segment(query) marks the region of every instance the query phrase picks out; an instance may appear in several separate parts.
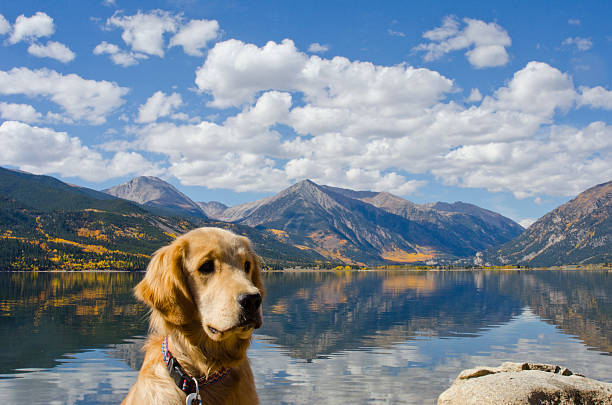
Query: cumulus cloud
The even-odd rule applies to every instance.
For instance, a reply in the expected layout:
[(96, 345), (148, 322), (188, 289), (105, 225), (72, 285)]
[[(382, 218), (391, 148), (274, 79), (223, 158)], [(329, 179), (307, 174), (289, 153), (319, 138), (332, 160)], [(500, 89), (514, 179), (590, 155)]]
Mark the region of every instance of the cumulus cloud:
[(573, 25), (581, 25), (581, 20), (576, 18), (571, 18), (568, 20), (568, 24)]
[(34, 43), (29, 46), (28, 51), (31, 55), (39, 57), (46, 57), (54, 59), (64, 63), (67, 63), (73, 60), (76, 56), (74, 52), (70, 50), (67, 46), (58, 42), (52, 41), (48, 41), (46, 45)]
[(215, 45), (209, 52), (205, 64), (196, 71), (196, 84), (200, 90), (210, 93), (214, 98), (210, 105), (216, 107), (239, 106), (253, 101), (257, 93), (269, 89), (284, 91), (294, 91), (303, 93), (308, 101), (332, 108), (340, 108), (347, 105), (380, 106), (392, 110), (394, 106), (401, 108), (407, 105), (417, 108), (433, 104), (453, 88), (453, 82), (436, 72), (404, 65), (398, 65), (389, 67), (376, 65), (366, 62), (351, 61), (342, 57), (323, 59), (318, 56), (309, 56), (297, 50), (292, 40), (284, 39), (281, 44), (270, 41), (262, 48), (233, 39)]
[(154, 10), (147, 13), (143, 13), (139, 11), (136, 15), (126, 16), (118, 12), (107, 20), (107, 26), (110, 28), (121, 28), (123, 32), (121, 36), (123, 40), (133, 51), (141, 53), (163, 57), (164, 55), (164, 34), (168, 32), (172, 33), (177, 31), (178, 23), (178, 17), (161, 10)]
[(116, 45), (103, 41), (94, 48), (93, 54), (98, 55), (106, 54), (110, 55), (111, 60), (114, 64), (119, 65), (125, 67), (134, 65), (138, 64), (140, 59), (146, 59), (149, 57), (145, 54), (134, 52), (130, 52), (122, 50)]
[(612, 91), (606, 90), (602, 86), (598, 86), (593, 88), (589, 88), (585, 86), (582, 86), (578, 89), (580, 90), (580, 94), (578, 98), (578, 104), (581, 106), (589, 106), (602, 109), (608, 110), (612, 110)]
[(82, 145), (78, 138), (71, 138), (64, 132), (56, 132), (50, 129), (30, 126), (24, 123), (12, 121), (5, 121), (0, 127), (0, 159), (2, 164), (16, 166), (23, 170), (39, 174), (46, 173), (56, 173), (66, 176), (78, 176), (87, 180), (100, 180), (100, 174), (104, 165), (102, 157), (97, 153)]
[(496, 23), (487, 23), (483, 21), (469, 18), (464, 18), (461, 22), (454, 16), (447, 16), (443, 21), (443, 25), (423, 34), (424, 38), (431, 42), (418, 44), (413, 51), (424, 52), (424, 61), (433, 61), (439, 59), (444, 55), (451, 52), (461, 50), (467, 50), (465, 54), (471, 65), (477, 68), (500, 66), (507, 64), (509, 58), (506, 48), (511, 45), (511, 39), (506, 31)]
[(0, 126), (0, 164), (14, 166), (26, 171), (38, 174), (57, 174), (68, 177), (78, 177), (90, 181), (102, 181), (109, 178), (122, 176), (130, 174), (159, 173), (159, 169), (136, 152), (118, 152), (110, 159), (106, 159), (99, 153), (82, 144), (78, 137), (71, 137), (65, 132), (57, 132), (51, 129), (32, 126), (25, 123), (13, 121), (5, 121)]
[(18, 16), (13, 27), (12, 33), (8, 40), (9, 44), (15, 44), (24, 40), (34, 40), (38, 38), (51, 36), (55, 31), (53, 19), (45, 13), (40, 11), (30, 17), (23, 15)]
[(529, 62), (524, 68), (515, 73), (508, 85), (499, 89), (495, 93), (495, 98), (486, 98), (483, 102), (485, 106), (505, 110), (518, 111), (549, 118), (558, 110), (567, 110), (573, 105), (576, 95), (572, 79), (569, 75), (543, 62)]
[(102, 180), (129, 175), (142, 175), (159, 176), (165, 174), (165, 169), (159, 167), (159, 165), (149, 161), (139, 153), (135, 152), (118, 151), (110, 160), (106, 160), (104, 163), (106, 171), (105, 176)]
[(155, 121), (159, 118), (169, 116), (176, 109), (181, 106), (183, 102), (180, 94), (174, 93), (169, 96), (159, 90), (146, 101), (146, 103), (140, 106), (138, 116), (135, 122), (146, 123)]
[(308, 51), (314, 53), (324, 53), (328, 51), (329, 49), (329, 45), (324, 45), (316, 42), (309, 45)]
[(592, 48), (593, 47), (593, 43), (591, 39), (590, 38), (576, 37), (567, 37), (562, 43), (562, 45), (570, 46), (574, 46), (580, 51), (586, 51)]
[(169, 44), (169, 47), (178, 46), (182, 46), (185, 53), (192, 56), (203, 56), (202, 48), (206, 48), (207, 44), (218, 36), (219, 26), (218, 22), (215, 20), (191, 20), (185, 25), (181, 26), (177, 34), (172, 37)]
[(203, 50), (212, 41), (216, 39), (219, 33), (219, 23), (215, 20), (191, 20), (184, 23), (182, 14), (172, 14), (166, 11), (158, 10), (154, 10), (144, 13), (140, 11), (133, 15), (123, 15), (120, 11), (116, 13), (106, 21), (107, 30), (118, 28), (123, 30), (121, 37), (130, 50), (128, 51), (120, 49), (117, 45), (108, 43), (104, 41), (94, 49), (94, 54), (109, 54), (113, 63), (126, 67), (140, 63), (138, 59), (144, 59), (152, 55), (164, 58), (166, 46), (166, 34), (174, 34), (168, 42), (167, 48), (181, 46), (186, 54), (193, 56), (203, 56)]
[[(532, 61), (515, 73), (505, 85), (485, 96), (477, 89), (471, 90), (468, 107), (444, 99), (445, 95), (456, 90), (452, 81), (433, 71), (402, 65), (385, 67), (341, 58), (325, 59), (298, 51), (292, 41), (270, 42), (262, 47), (231, 40), (215, 44), (196, 76), (197, 87), (213, 96), (210, 105), (221, 108), (240, 107), (242, 111), (221, 124), (204, 121), (197, 125), (153, 124), (143, 129), (139, 137), (140, 148), (167, 155), (172, 173), (187, 184), (219, 185), (207, 175), (217, 173), (235, 189), (276, 191), (285, 185), (304, 178), (336, 186), (389, 191), (406, 196), (425, 184), (410, 178), (414, 174), (430, 174), (447, 183), (464, 187), (484, 187), (492, 191), (510, 191), (520, 198), (538, 194), (571, 195), (581, 188), (609, 179), (601, 157), (609, 153), (605, 138), (608, 128), (599, 124), (562, 130), (554, 124), (556, 115), (566, 112), (578, 103), (605, 106), (608, 93), (599, 88), (582, 88), (578, 93), (569, 75), (545, 63)], [(239, 175), (226, 159), (227, 155), (239, 161), (243, 156), (251, 156), (248, 176), (256, 173), (269, 179), (265, 186)], [(570, 147), (573, 142), (581, 143), (586, 149), (579, 153)], [(290, 132), (276, 133), (277, 125), (289, 127)], [(222, 176), (225, 170), (238, 177), (230, 180)], [(562, 147), (560, 133), (566, 133)], [(559, 167), (569, 168), (555, 175)]]
[(26, 104), (16, 104), (12, 103), (0, 102), (0, 117), (6, 120), (11, 120), (20, 121), (28, 123), (34, 123), (40, 121), (42, 118), (42, 114), (36, 110), (33, 106)]
[(528, 139), (505, 143), (496, 142), (480, 145), (466, 145), (446, 154), (444, 167), (433, 168), (432, 172), (446, 183), (466, 187), (484, 187), (491, 191), (512, 191), (517, 198), (524, 198), (540, 194), (563, 196), (576, 194), (598, 182), (594, 179), (612, 179), (612, 168), (608, 163), (612, 157), (612, 128), (601, 122), (595, 122), (582, 129), (553, 126), (544, 139)]
[(127, 88), (120, 87), (116, 83), (105, 81), (99, 81), (84, 79), (75, 74), (63, 75), (55, 71), (47, 69), (31, 70), (22, 66), (22, 68), (14, 68), (9, 71), (0, 71), (0, 94), (11, 95), (21, 94), (31, 97), (46, 97), (63, 108), (64, 112), (71, 118), (75, 120), (84, 120), (94, 124), (103, 124), (106, 120), (106, 116), (124, 103), (123, 96), (129, 92)]
[(11, 26), (10, 24), (2, 14), (0, 14), (0, 35), (4, 35), (11, 31)]

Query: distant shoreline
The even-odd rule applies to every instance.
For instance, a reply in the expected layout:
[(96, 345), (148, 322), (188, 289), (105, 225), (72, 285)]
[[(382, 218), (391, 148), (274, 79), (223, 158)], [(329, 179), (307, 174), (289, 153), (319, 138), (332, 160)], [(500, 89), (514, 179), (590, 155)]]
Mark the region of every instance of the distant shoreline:
[(591, 271), (595, 270), (599, 271), (603, 270), (612, 271), (612, 267), (601, 265), (590, 265), (585, 267), (567, 266), (541, 267), (510, 267), (498, 268), (488, 267), (466, 268), (425, 268), (427, 269), (406, 267), (402, 268), (388, 268), (390, 269), (378, 268), (342, 269), (289, 268), (280, 270), (264, 270), (263, 273), (274, 273), (327, 272), (339, 273), (348, 272), (387, 272), (400, 271), (423, 272), (442, 272), (465, 271)]
[[(294, 268), (262, 270), (262, 273), (334, 273), (357, 272), (435, 272), (498, 271), (604, 271), (612, 271), (612, 266), (606, 265), (570, 265), (568, 266), (534, 267), (521, 267), (517, 266), (501, 267), (468, 267), (446, 268), (437, 268), (433, 267), (429, 268), (407, 267), (381, 268), (322, 269), (312, 268)], [(0, 271), (3, 273), (145, 273), (147, 270), (121, 270), (115, 269), (113, 270), (12, 270)]]

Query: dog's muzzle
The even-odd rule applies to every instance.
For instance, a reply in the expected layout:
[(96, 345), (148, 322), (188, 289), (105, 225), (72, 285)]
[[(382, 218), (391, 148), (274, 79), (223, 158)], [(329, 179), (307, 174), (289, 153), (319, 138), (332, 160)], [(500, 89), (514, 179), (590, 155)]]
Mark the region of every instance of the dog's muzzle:
[(242, 310), (240, 318), (240, 322), (239, 326), (251, 326), (255, 329), (259, 328), (262, 324), (261, 307), (262, 299), (261, 294), (257, 293), (251, 294), (243, 294), (238, 296), (237, 300)]

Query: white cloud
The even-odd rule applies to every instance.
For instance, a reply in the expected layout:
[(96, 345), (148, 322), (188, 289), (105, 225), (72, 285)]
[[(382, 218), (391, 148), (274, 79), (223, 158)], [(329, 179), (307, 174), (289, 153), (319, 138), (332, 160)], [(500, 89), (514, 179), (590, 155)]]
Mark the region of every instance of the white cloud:
[(0, 14), (0, 35), (4, 35), (11, 31), (11, 26), (10, 24), (2, 14)]
[(497, 90), (495, 94), (495, 99), (487, 98), (482, 102), (487, 106), (507, 110), (518, 111), (544, 117), (550, 119), (556, 110), (567, 110), (573, 105), (576, 95), (572, 79), (569, 75), (558, 70), (545, 63), (539, 62), (529, 62), (526, 67), (515, 73), (508, 85)]
[(208, 52), (208, 56), (203, 66), (196, 71), (196, 84), (200, 90), (209, 92), (215, 97), (211, 105), (217, 107), (226, 107), (240, 105), (247, 102), (252, 102), (256, 93), (262, 90), (272, 88), (279, 90), (289, 87), (295, 87), (296, 73), (303, 69), (308, 57), (296, 50), (293, 41), (285, 40), (280, 44), (269, 42), (262, 48), (233, 39), (225, 42), (218, 43)]
[(518, 222), (522, 227), (526, 229), (533, 224), (537, 220), (530, 218), (527, 218), (523, 219)]
[(0, 164), (15, 166), (23, 170), (38, 174), (57, 174), (68, 177), (79, 177), (88, 181), (101, 181), (130, 174), (161, 174), (160, 169), (143, 158), (140, 154), (133, 152), (117, 152), (111, 160), (106, 159), (99, 153), (82, 144), (78, 138), (69, 136), (64, 132), (57, 132), (48, 128), (42, 128), (15, 121), (5, 121), (0, 126)]
[(599, 108), (607, 110), (612, 110), (612, 91), (607, 90), (600, 86), (592, 88), (582, 86), (578, 89), (580, 90), (580, 94), (578, 98), (578, 104), (581, 106), (590, 106), (595, 108)]
[(580, 51), (586, 51), (592, 48), (593, 47), (593, 43), (591, 39), (590, 38), (576, 37), (568, 37), (561, 43), (564, 45), (569, 46), (573, 45), (574, 46)]
[(308, 51), (314, 53), (324, 53), (328, 51), (329, 51), (329, 45), (324, 45), (316, 42), (309, 45)]
[[(192, 185), (204, 185), (210, 188), (229, 188), (239, 191), (276, 191), (289, 184), (282, 168), (277, 168), (274, 159), (282, 154), (280, 146), (280, 134), (269, 128), (277, 122), (285, 120), (291, 103), (291, 97), (288, 93), (271, 92), (263, 94), (256, 104), (229, 118), (221, 125), (206, 121), (195, 125), (190, 124), (178, 125), (171, 123), (153, 123), (136, 131), (139, 138), (128, 147), (165, 155), (169, 164), (168, 173), (180, 179), (183, 184)], [(121, 150), (125, 148), (125, 144), (106, 145), (106, 150)]]
[(581, 20), (576, 18), (571, 18), (568, 20), (568, 24), (573, 25), (581, 25)]
[(103, 169), (104, 165), (101, 155), (82, 145), (78, 138), (71, 138), (64, 132), (56, 132), (50, 129), (30, 126), (23, 123), (12, 121), (5, 121), (0, 127), (0, 160), (2, 164), (16, 166), (23, 170), (38, 174), (47, 173), (55, 173), (65, 176), (78, 176), (87, 180), (100, 180), (100, 173)]
[(21, 68), (14, 68), (9, 71), (0, 71), (0, 94), (10, 95), (21, 94), (31, 97), (46, 97), (63, 108), (66, 114), (73, 119), (87, 121), (93, 124), (103, 124), (106, 120), (106, 116), (124, 103), (123, 97), (129, 89), (118, 86), (115, 82), (88, 80), (74, 74), (64, 75), (52, 70), (46, 69), (33, 70), (23, 67)]
[(136, 65), (139, 59), (145, 58), (149, 55), (164, 57), (166, 46), (166, 40), (165, 36), (167, 33), (174, 34), (168, 42), (167, 48), (181, 46), (186, 54), (193, 56), (202, 56), (204, 48), (219, 36), (219, 23), (215, 20), (191, 20), (184, 24), (182, 14), (172, 14), (166, 11), (158, 10), (154, 10), (144, 13), (140, 11), (133, 15), (122, 15), (121, 12), (117, 12), (105, 22), (107, 29), (119, 28), (123, 30), (121, 37), (130, 48), (131, 52), (124, 51), (115, 45), (103, 42), (96, 47), (98, 54), (106, 53), (110, 55), (114, 63), (124, 66)]
[(172, 37), (169, 44), (169, 47), (178, 46), (182, 46), (186, 54), (193, 56), (202, 56), (203, 54), (202, 49), (206, 47), (208, 43), (217, 37), (219, 29), (219, 23), (215, 20), (191, 20), (190, 22), (182, 26), (181, 27), (177, 34)]
[(39, 57), (46, 57), (54, 59), (64, 63), (68, 63), (74, 59), (76, 55), (67, 47), (63, 44), (53, 41), (48, 41), (46, 45), (43, 45), (34, 43), (29, 46), (28, 51), (29, 54)]
[(437, 60), (446, 54), (454, 51), (467, 49), (465, 54), (472, 65), (477, 68), (484, 68), (504, 65), (508, 63), (509, 57), (506, 48), (511, 45), (511, 39), (505, 30), (496, 23), (489, 23), (479, 20), (468, 18), (461, 20), (465, 24), (462, 29), (462, 23), (453, 16), (447, 16), (443, 21), (442, 26), (424, 33), (423, 37), (431, 42), (418, 44), (413, 50), (425, 52), (423, 59), (429, 61)]
[(149, 55), (164, 56), (164, 34), (168, 32), (175, 33), (178, 27), (178, 17), (161, 10), (154, 10), (147, 13), (138, 12), (136, 15), (126, 16), (116, 13), (107, 20), (107, 27), (112, 28), (116, 27), (123, 29), (122, 38), (127, 45), (130, 46), (133, 51)]
[(93, 53), (96, 55), (108, 54), (114, 64), (126, 67), (138, 64), (140, 59), (146, 59), (149, 57), (147, 55), (135, 52), (128, 52), (120, 49), (117, 45), (113, 44), (103, 41), (94, 48)]
[(182, 105), (182, 99), (179, 93), (173, 93), (172, 95), (168, 96), (164, 93), (160, 91), (156, 91), (146, 102), (146, 103), (140, 106), (138, 116), (135, 122), (146, 123), (155, 121), (161, 117), (163, 117), (171, 115), (173, 111)]
[(106, 178), (112, 178), (124, 176), (130, 174), (142, 175), (159, 176), (164, 174), (165, 170), (159, 167), (160, 166), (149, 161), (140, 154), (132, 151), (133, 152), (118, 151), (111, 160), (105, 162), (106, 172)]
[(481, 101), (483, 97), (481, 93), (478, 88), (473, 88), (470, 93), (470, 94), (466, 100), (468, 102), (476, 102)]
[(30, 17), (26, 17), (23, 15), (18, 16), (13, 27), (13, 32), (7, 41), (11, 44), (15, 44), (23, 40), (33, 40), (38, 38), (51, 36), (55, 31), (53, 19), (45, 13), (40, 11)]
[[(520, 198), (538, 194), (571, 195), (595, 183), (608, 180), (611, 171), (604, 163), (610, 152), (605, 136), (610, 129), (596, 122), (584, 128), (562, 128), (554, 124), (556, 115), (565, 113), (579, 103), (606, 106), (607, 94), (600, 89), (582, 89), (581, 100), (569, 75), (545, 63), (532, 61), (515, 73), (506, 84), (485, 97), (475, 88), (468, 98), (473, 106), (444, 101), (444, 95), (455, 89), (453, 82), (430, 70), (412, 68), (404, 65), (385, 67), (362, 62), (352, 62), (344, 58), (325, 59), (300, 53), (291, 41), (271, 42), (262, 47), (231, 40), (216, 44), (202, 67), (197, 71), (196, 84), (213, 97), (210, 104), (218, 107), (243, 106), (242, 116), (247, 116), (251, 104), (259, 105), (276, 90), (276, 100), (286, 100), (274, 109), (279, 115), (269, 119), (259, 128), (260, 140), (256, 145), (243, 141), (249, 137), (248, 125), (237, 125), (231, 116), (223, 124), (201, 123), (198, 130), (191, 127), (160, 128), (154, 143), (147, 134), (141, 140), (143, 145), (154, 145), (157, 153), (174, 148), (170, 160), (178, 178), (188, 175), (188, 183), (207, 182), (204, 172), (211, 167), (226, 167), (223, 162), (201, 162), (194, 151), (210, 151), (215, 157), (262, 145), (266, 147), (250, 151), (258, 154), (259, 173), (274, 172), (274, 177), (266, 187), (277, 190), (283, 185), (306, 177), (321, 183), (347, 187), (390, 191), (403, 195), (411, 193), (424, 183), (410, 180), (412, 174), (432, 174), (446, 183), (466, 187), (483, 187), (493, 191), (510, 191)], [(271, 130), (276, 123), (288, 126), (295, 133), (280, 137)], [(443, 38), (454, 35), (451, 26), (428, 35), (433, 38)], [(191, 134), (171, 146), (159, 140), (182, 139), (176, 133)], [(241, 142), (202, 143), (204, 139), (231, 139)], [(236, 187), (255, 189), (237, 180)], [(583, 150), (578, 151), (571, 142), (583, 144)], [(294, 92), (302, 102), (293, 105)]]
[(595, 122), (582, 129), (567, 127), (551, 127), (549, 133), (543, 139), (528, 139), (505, 143), (496, 142), (480, 145), (466, 145), (450, 152), (445, 156), (445, 163), (443, 167), (433, 168), (432, 172), (446, 183), (466, 187), (484, 187), (491, 191), (512, 191), (517, 198), (524, 198), (540, 194), (563, 196), (574, 195), (599, 182), (612, 178), (612, 166), (608, 165), (612, 158), (612, 128), (601, 122)]
[(209, 52), (205, 64), (196, 71), (196, 84), (200, 90), (209, 92), (214, 98), (210, 105), (216, 107), (238, 106), (253, 101), (256, 94), (261, 91), (271, 89), (282, 91), (295, 91), (303, 93), (309, 102), (328, 107), (341, 107), (347, 105), (354, 105), (387, 107), (390, 114), (394, 108), (402, 108), (409, 105), (415, 110), (435, 103), (453, 88), (452, 81), (433, 71), (402, 65), (389, 67), (379, 66), (366, 62), (352, 62), (345, 58), (322, 59), (318, 56), (309, 56), (297, 50), (292, 40), (285, 39), (279, 44), (271, 41), (261, 48), (235, 40), (218, 43)]
[(498, 45), (485, 45), (481, 46), (478, 46), (467, 52), (466, 55), (470, 64), (478, 68), (483, 68), (487, 67), (500, 66), (507, 64), (508, 60), (508, 55), (504, 46)]
[(40, 121), (42, 118), (42, 114), (36, 111), (36, 110), (33, 106), (26, 104), (16, 104), (12, 103), (0, 102), (0, 117), (6, 120), (11, 120), (20, 121), (28, 123), (34, 123)]

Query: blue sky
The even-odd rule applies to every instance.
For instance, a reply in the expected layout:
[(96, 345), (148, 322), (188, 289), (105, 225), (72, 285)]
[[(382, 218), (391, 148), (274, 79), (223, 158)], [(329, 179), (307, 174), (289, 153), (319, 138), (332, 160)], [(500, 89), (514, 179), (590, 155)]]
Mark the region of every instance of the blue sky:
[(232, 205), (271, 195), (306, 177), (318, 183), (363, 190), (388, 191), (418, 203), (462, 200), (493, 210), (527, 224), (591, 186), (612, 179), (611, 83), (612, 33), (609, 28), (610, 5), (607, 1), (508, 2), (454, 1), (416, 2), (315, 1), (309, 2), (265, 1), (99, 1), (35, 1), (3, 2), (0, 6), (0, 165), (55, 176), (74, 184), (102, 189), (144, 174), (165, 178), (196, 201), (216, 200)]

